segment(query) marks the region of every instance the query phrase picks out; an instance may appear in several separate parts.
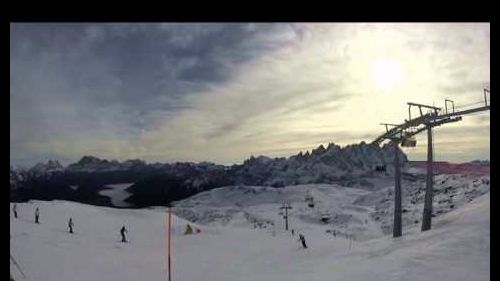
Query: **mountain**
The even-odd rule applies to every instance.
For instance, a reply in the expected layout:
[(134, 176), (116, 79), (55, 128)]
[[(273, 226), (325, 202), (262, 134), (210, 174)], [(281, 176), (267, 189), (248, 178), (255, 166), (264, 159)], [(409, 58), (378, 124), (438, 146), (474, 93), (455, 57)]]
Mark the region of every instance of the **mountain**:
[(50, 160), (46, 163), (38, 163), (31, 168), (30, 170), (35, 173), (40, 174), (49, 173), (60, 172), (65, 168), (56, 160)]
[[(264, 156), (252, 157), (244, 162), (243, 164), (234, 166), (232, 170), (238, 184), (272, 186), (279, 187), (287, 185), (314, 183), (329, 183), (370, 174), (374, 172), (376, 166), (383, 165), (392, 166), (394, 152), (392, 147), (385, 145), (382, 148), (375, 144), (368, 144), (362, 142), (359, 144), (349, 145), (342, 148), (334, 143), (330, 143), (327, 148), (322, 145), (312, 151), (295, 155), (288, 158), (276, 158), (272, 159)], [(401, 163), (405, 164), (408, 160), (405, 154), (399, 149)]]
[(488, 160), (474, 160), (470, 162), (471, 164), (483, 166), (488, 166), (490, 165), (490, 161)]
[(143, 161), (138, 159), (128, 160), (121, 163), (115, 160), (109, 161), (105, 159), (100, 159), (96, 157), (90, 156), (83, 156), (77, 163), (71, 164), (66, 168), (66, 171), (77, 172), (103, 172), (133, 170), (139, 170), (147, 168), (147, 164)]
[[(162, 163), (149, 164), (137, 159), (122, 162), (97, 158), (93, 156), (83, 156), (79, 161), (64, 168), (56, 160), (38, 164), (27, 171), (11, 168), (11, 200), (23, 201), (31, 199), (49, 200), (54, 199), (63, 199), (102, 205), (107, 205), (111, 202), (98, 193), (112, 184), (134, 183), (126, 190), (133, 194), (126, 201), (138, 207), (169, 204), (170, 201), (183, 199), (204, 190), (235, 184), (280, 187), (300, 184), (341, 182), (345, 185), (363, 184), (363, 177), (373, 174), (376, 166), (386, 166), (391, 173), (394, 151), (392, 146), (385, 145), (381, 147), (375, 144), (360, 143), (342, 147), (331, 143), (325, 148), (322, 144), (315, 149), (286, 158), (270, 158), (265, 156), (251, 157), (239, 165), (225, 166), (207, 162), (197, 163)], [(408, 162), (406, 155), (399, 149), (401, 164)]]

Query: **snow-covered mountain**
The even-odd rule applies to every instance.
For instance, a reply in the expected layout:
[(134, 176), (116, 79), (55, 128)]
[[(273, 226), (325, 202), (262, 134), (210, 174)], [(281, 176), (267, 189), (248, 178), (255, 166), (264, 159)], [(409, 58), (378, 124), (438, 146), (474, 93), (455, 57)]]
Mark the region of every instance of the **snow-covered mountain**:
[[(393, 162), (394, 154), (394, 150), (392, 146), (384, 145), (382, 148), (375, 144), (368, 144), (362, 142), (359, 144), (349, 145), (343, 148), (331, 142), (326, 148), (322, 145), (310, 152), (302, 153), (286, 158), (278, 158), (272, 159), (264, 156), (256, 157), (251, 157), (242, 164), (233, 168), (237, 184), (257, 185), (274, 186), (278, 187), (287, 185), (317, 183), (330, 183), (341, 180), (372, 174), (377, 166), (387, 166), (389, 171)], [(401, 164), (408, 162), (406, 155), (399, 149)]]
[(484, 166), (488, 166), (490, 165), (490, 161), (488, 160), (474, 160), (470, 162), (472, 164)]
[[(375, 234), (381, 235), (392, 233), (394, 197), (394, 179), (390, 177), (374, 177), (366, 179), (371, 183), (371, 188), (348, 187), (337, 184), (312, 184), (288, 186), (281, 188), (254, 186), (231, 186), (213, 189), (174, 203), (178, 215), (189, 220), (205, 224), (231, 224), (271, 228), (283, 224), (283, 219), (279, 212), (282, 203), (290, 204), (293, 208), (289, 213), (291, 225), (315, 224), (322, 225), (326, 229), (335, 229), (339, 233), (356, 233), (358, 238), (370, 237)], [(489, 176), (446, 174), (435, 176), (433, 216), (439, 216), (461, 207), (490, 191), (490, 183)], [(425, 178), (408, 179), (402, 180), (402, 189), (403, 227), (421, 223), (426, 182)], [(310, 206), (307, 197), (313, 197), (314, 206)]]
[[(256, 180), (267, 178), (263, 180), (269, 185), (273, 182), (280, 181), (284, 177), (290, 177), (302, 183), (317, 180), (322, 177), (336, 179), (345, 175), (361, 173), (365, 171), (371, 171), (378, 165), (386, 165), (393, 162), (393, 147), (385, 145), (381, 147), (375, 144), (362, 143), (350, 145), (344, 147), (331, 143), (325, 148), (322, 144), (310, 152), (302, 153), (285, 158), (270, 158), (265, 156), (251, 157), (243, 162), (243, 164), (226, 167), (208, 162), (194, 163), (176, 163), (172, 164), (164, 163), (148, 164), (140, 159), (127, 160), (123, 162), (112, 160), (101, 159), (93, 156), (83, 156), (78, 162), (71, 164), (64, 168), (58, 161), (50, 160), (46, 163), (38, 163), (29, 170), (39, 173), (44, 173), (57, 171), (74, 172), (102, 172), (134, 170), (161, 170), (165, 172), (177, 172), (181, 173), (184, 168), (216, 169), (221, 168), (236, 170), (238, 175), (245, 177), (247, 173), (254, 175)], [(407, 162), (407, 156), (400, 150), (402, 164)]]
[(100, 159), (96, 157), (90, 156), (84, 156), (76, 163), (68, 165), (65, 171), (74, 172), (100, 172), (111, 171), (130, 170), (141, 169), (147, 166), (145, 162), (138, 159), (128, 160), (121, 162), (115, 160), (109, 161), (105, 159)]
[[(403, 207), (403, 236), (395, 239), (388, 234), (392, 232), (394, 178), (389, 174), (371, 172), (370, 167), (391, 163), (390, 150), (383, 152), (362, 144), (349, 149), (332, 145), (286, 159), (280, 158), (255, 157), (238, 166), (226, 167), (209, 163), (190, 163), (164, 164), (162, 172), (136, 182), (107, 183), (96, 193), (110, 197), (113, 205), (129, 207), (128, 198), (145, 195), (149, 198), (173, 198), (173, 279), (202, 280), (376, 280), (489, 280), (490, 233), (489, 206), (490, 176), (483, 173), (435, 174), (432, 230), (420, 232), (426, 176), (412, 167), (404, 168), (402, 185)], [(166, 249), (166, 209), (162, 207), (138, 209), (114, 209), (61, 201), (31, 201), (17, 205), (19, 218), (10, 217), (11, 253), (21, 266), (26, 279), (11, 262), (10, 271), (15, 280), (106, 280), (113, 281), (165, 279)], [(295, 179), (317, 179), (325, 164), (337, 173), (322, 177), (327, 180), (340, 179), (333, 183), (291, 184), (279, 188), (270, 186), (276, 178), (284, 177), (288, 171), (282, 165), (298, 162), (294, 170), (310, 167)], [(87, 159), (78, 172), (55, 173), (55, 178), (74, 174), (89, 179), (131, 173), (135, 170), (105, 170), (116, 163)], [(231, 178), (223, 178), (243, 168), (240, 175), (247, 173), (268, 186), (233, 184), (217, 188), (212, 188)], [(119, 243), (119, 229), (126, 224), (130, 244)], [(286, 230), (282, 203), (289, 203), (288, 218), (289, 228), (295, 230), (295, 236)], [(97, 181), (66, 189), (82, 194)], [(198, 235), (183, 235), (187, 224), (202, 230)], [(75, 232), (72, 236), (64, 229), (69, 217), (73, 218)], [(31, 218), (36, 207), (40, 207), (41, 223), (36, 225)], [(297, 240), (297, 233), (305, 235), (308, 248), (303, 250)], [(54, 181), (49, 181), (42, 187), (53, 186)], [(89, 172), (99, 165), (100, 172)]]
[(43, 174), (47, 173), (60, 172), (64, 170), (64, 167), (56, 160), (48, 160), (47, 163), (38, 163), (29, 170), (37, 174)]
[[(490, 176), (470, 174), (442, 174), (434, 176), (433, 211), (433, 216), (438, 216), (444, 214), (462, 206), (490, 191)], [(360, 196), (353, 204), (364, 206), (371, 206), (375, 210), (369, 215), (374, 219), (379, 222), (384, 233), (392, 233), (394, 197), (394, 184), (392, 184), (376, 190), (366, 195)], [(425, 178), (420, 178), (412, 179), (408, 177), (402, 183), (402, 199), (403, 225), (421, 224), (425, 192)]]
[[(206, 162), (198, 163), (160, 163), (148, 164), (141, 160), (111, 161), (91, 156), (84, 156), (79, 161), (64, 168), (56, 161), (38, 164), (28, 171), (29, 176), (22, 176), (25, 172), (11, 168), (11, 189), (16, 200), (39, 199), (70, 199), (78, 201), (83, 197), (77, 193), (85, 190), (86, 203), (95, 200), (103, 201), (98, 192), (107, 185), (133, 183), (128, 190), (133, 195), (127, 199), (133, 205), (141, 206), (164, 205), (171, 201), (185, 198), (201, 191), (223, 186), (236, 184), (281, 187), (288, 185), (319, 183), (332, 183), (342, 181), (363, 181), (362, 177), (373, 174), (376, 166), (386, 166), (390, 173), (394, 150), (392, 146), (384, 146), (362, 143), (343, 147), (330, 143), (326, 148), (322, 145), (310, 152), (302, 153), (286, 158), (251, 157), (239, 165), (225, 166)], [(67, 195), (63, 198), (58, 195), (58, 190), (53, 186), (60, 186)], [(406, 163), (408, 158), (399, 150), (401, 163)], [(44, 192), (33, 192), (35, 187), (40, 190)], [(75, 194), (72, 198), (71, 193)]]

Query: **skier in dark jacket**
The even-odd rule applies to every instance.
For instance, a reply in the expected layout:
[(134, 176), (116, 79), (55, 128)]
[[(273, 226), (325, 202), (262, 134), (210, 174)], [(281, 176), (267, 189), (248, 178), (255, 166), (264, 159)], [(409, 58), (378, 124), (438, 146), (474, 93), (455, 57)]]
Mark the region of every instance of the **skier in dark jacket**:
[(122, 238), (121, 242), (125, 242), (123, 243), (127, 242), (125, 235), (126, 231), (128, 233), (124, 225), (123, 226), (120, 231)]
[(294, 229), (291, 229), (291, 233), (293, 237), (294, 235)]
[(299, 241), (301, 242), (304, 249), (307, 248), (306, 242), (305, 241), (305, 237), (301, 234), (299, 234)]
[(16, 218), (18, 218), (17, 209), (17, 204), (14, 204), (13, 207), (13, 211), (15, 219)]
[(39, 209), (37, 206), (35, 213), (35, 223), (39, 224)]
[(70, 217), (68, 222), (69, 232), (69, 233), (73, 234), (73, 222), (71, 217)]

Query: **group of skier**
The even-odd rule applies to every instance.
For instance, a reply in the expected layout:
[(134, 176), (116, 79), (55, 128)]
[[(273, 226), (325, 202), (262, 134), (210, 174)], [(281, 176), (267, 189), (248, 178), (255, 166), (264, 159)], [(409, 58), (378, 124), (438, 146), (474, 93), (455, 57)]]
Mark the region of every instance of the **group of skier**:
[[(39, 224), (39, 218), (40, 214), (39, 212), (39, 208), (37, 207), (35, 211), (35, 223)], [(18, 218), (17, 208), (17, 204), (15, 204), (13, 205), (13, 209), (14, 217), (17, 218)]]
[[(121, 240), (121, 242), (127, 243), (126, 235), (124, 234), (128, 233), (127, 228), (126, 230), (125, 225), (124, 224), (120, 230)], [(73, 217), (70, 217), (68, 223), (68, 231), (71, 235), (72, 234), (74, 233), (73, 229), (74, 225), (72, 218)], [(40, 224), (39, 217), (40, 219), (40, 212), (38, 206), (35, 211), (35, 222), (36, 224)], [(18, 218), (17, 205), (18, 204), (14, 204), (12, 210), (16, 219)]]
[[(125, 243), (127, 242), (126, 235), (128, 232), (124, 224), (120, 230), (121, 240), (121, 242)], [(299, 241), (304, 249), (308, 248), (305, 239), (304, 235), (299, 233)], [(70, 217), (68, 223), (68, 232), (73, 235), (73, 228), (74, 224), (72, 218), (73, 217)], [(35, 223), (40, 224), (39, 223), (40, 212), (38, 206), (35, 211)], [(13, 209), (14, 217), (18, 219), (17, 207), (16, 203), (13, 205)], [(291, 231), (292, 236), (294, 236), (295, 232), (293, 228)]]

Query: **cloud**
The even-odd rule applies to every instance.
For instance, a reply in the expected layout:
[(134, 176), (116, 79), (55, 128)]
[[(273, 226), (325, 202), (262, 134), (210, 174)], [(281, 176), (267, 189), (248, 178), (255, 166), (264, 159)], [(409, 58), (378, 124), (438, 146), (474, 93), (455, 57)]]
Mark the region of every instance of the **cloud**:
[(25, 24), (11, 24), (11, 142), (16, 142), (16, 153), (23, 147), (22, 143), (37, 142), (50, 142), (63, 139), (74, 139), (73, 135), (86, 135), (88, 139), (101, 137), (132, 140), (144, 130), (149, 130), (166, 117), (191, 106), (184, 101), (183, 95), (194, 92), (201, 93), (213, 85), (230, 79), (235, 64), (243, 62), (284, 42), (283, 38), (270, 39), (262, 33), (272, 33), (277, 25), (258, 25), (251, 29), (243, 24)]
[[(11, 162), (34, 160), (56, 155), (60, 158), (75, 160), (84, 154), (120, 159), (141, 158), (150, 161), (212, 161), (224, 163), (240, 162), (251, 154), (285, 155), (328, 142), (347, 144), (363, 140), (370, 141), (383, 131), (378, 122), (400, 122), (407, 115), (406, 102), (411, 101), (426, 103), (442, 102), (445, 97), (455, 100), (457, 106), (482, 97), (482, 87), (489, 83), (489, 24), (348, 24), (292, 23), (266, 24), (262, 23), (70, 24), (11, 24)], [(373, 62), (388, 56), (400, 64), (404, 81), (393, 89), (380, 89), (373, 81)], [(486, 138), (475, 140), (477, 145), (486, 149)]]

